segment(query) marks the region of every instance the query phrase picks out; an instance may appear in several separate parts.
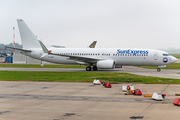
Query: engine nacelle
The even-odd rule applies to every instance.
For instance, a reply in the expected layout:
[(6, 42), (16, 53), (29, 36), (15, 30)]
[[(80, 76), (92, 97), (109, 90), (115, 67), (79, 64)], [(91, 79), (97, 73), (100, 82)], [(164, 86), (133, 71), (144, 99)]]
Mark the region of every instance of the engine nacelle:
[(115, 66), (115, 62), (112, 60), (101, 60), (103, 61), (98, 61), (97, 64), (97, 68), (106, 69), (114, 69)]

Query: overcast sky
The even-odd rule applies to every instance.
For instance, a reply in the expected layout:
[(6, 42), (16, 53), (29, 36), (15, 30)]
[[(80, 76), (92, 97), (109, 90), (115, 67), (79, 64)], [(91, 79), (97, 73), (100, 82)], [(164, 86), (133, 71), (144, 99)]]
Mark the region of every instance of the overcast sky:
[(68, 48), (72, 47), (76, 48), (78, 47), (82, 48), (86, 48), (92, 41), (97, 40), (97, 48), (102, 48), (106, 47), (111, 48), (148, 48), (159, 49), (172, 47), (176, 48), (180, 48), (180, 0), (0, 0), (0, 43), (7, 44), (13, 41), (13, 26), (17, 30), (15, 31), (16, 35), (15, 41), (20, 44), (21, 44), (17, 23), (16, 19), (23, 19), (29, 27), (38, 38), (42, 40), (45, 45), (63, 45)]

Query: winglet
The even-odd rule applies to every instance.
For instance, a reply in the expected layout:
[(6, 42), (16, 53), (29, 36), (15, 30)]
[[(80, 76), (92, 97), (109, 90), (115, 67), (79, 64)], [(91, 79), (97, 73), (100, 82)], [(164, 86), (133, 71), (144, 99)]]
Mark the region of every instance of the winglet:
[(49, 54), (50, 53), (43, 43), (40, 41), (39, 42), (44, 53), (48, 53)]

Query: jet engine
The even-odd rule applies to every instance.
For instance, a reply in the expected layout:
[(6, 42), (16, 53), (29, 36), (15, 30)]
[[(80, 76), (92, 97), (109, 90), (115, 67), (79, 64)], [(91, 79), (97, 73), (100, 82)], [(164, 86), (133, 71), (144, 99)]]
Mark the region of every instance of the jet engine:
[(112, 60), (101, 60), (103, 61), (98, 61), (97, 64), (97, 68), (106, 69), (114, 69), (115, 67), (115, 62)]

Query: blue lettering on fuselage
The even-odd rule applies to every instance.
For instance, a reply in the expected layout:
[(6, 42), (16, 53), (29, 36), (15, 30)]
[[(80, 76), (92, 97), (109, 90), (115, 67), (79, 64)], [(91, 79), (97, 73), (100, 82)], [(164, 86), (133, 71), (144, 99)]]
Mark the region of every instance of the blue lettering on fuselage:
[(132, 49), (124, 50), (118, 49), (117, 52), (117, 54), (148, 54), (149, 53), (148, 50), (130, 50)]

